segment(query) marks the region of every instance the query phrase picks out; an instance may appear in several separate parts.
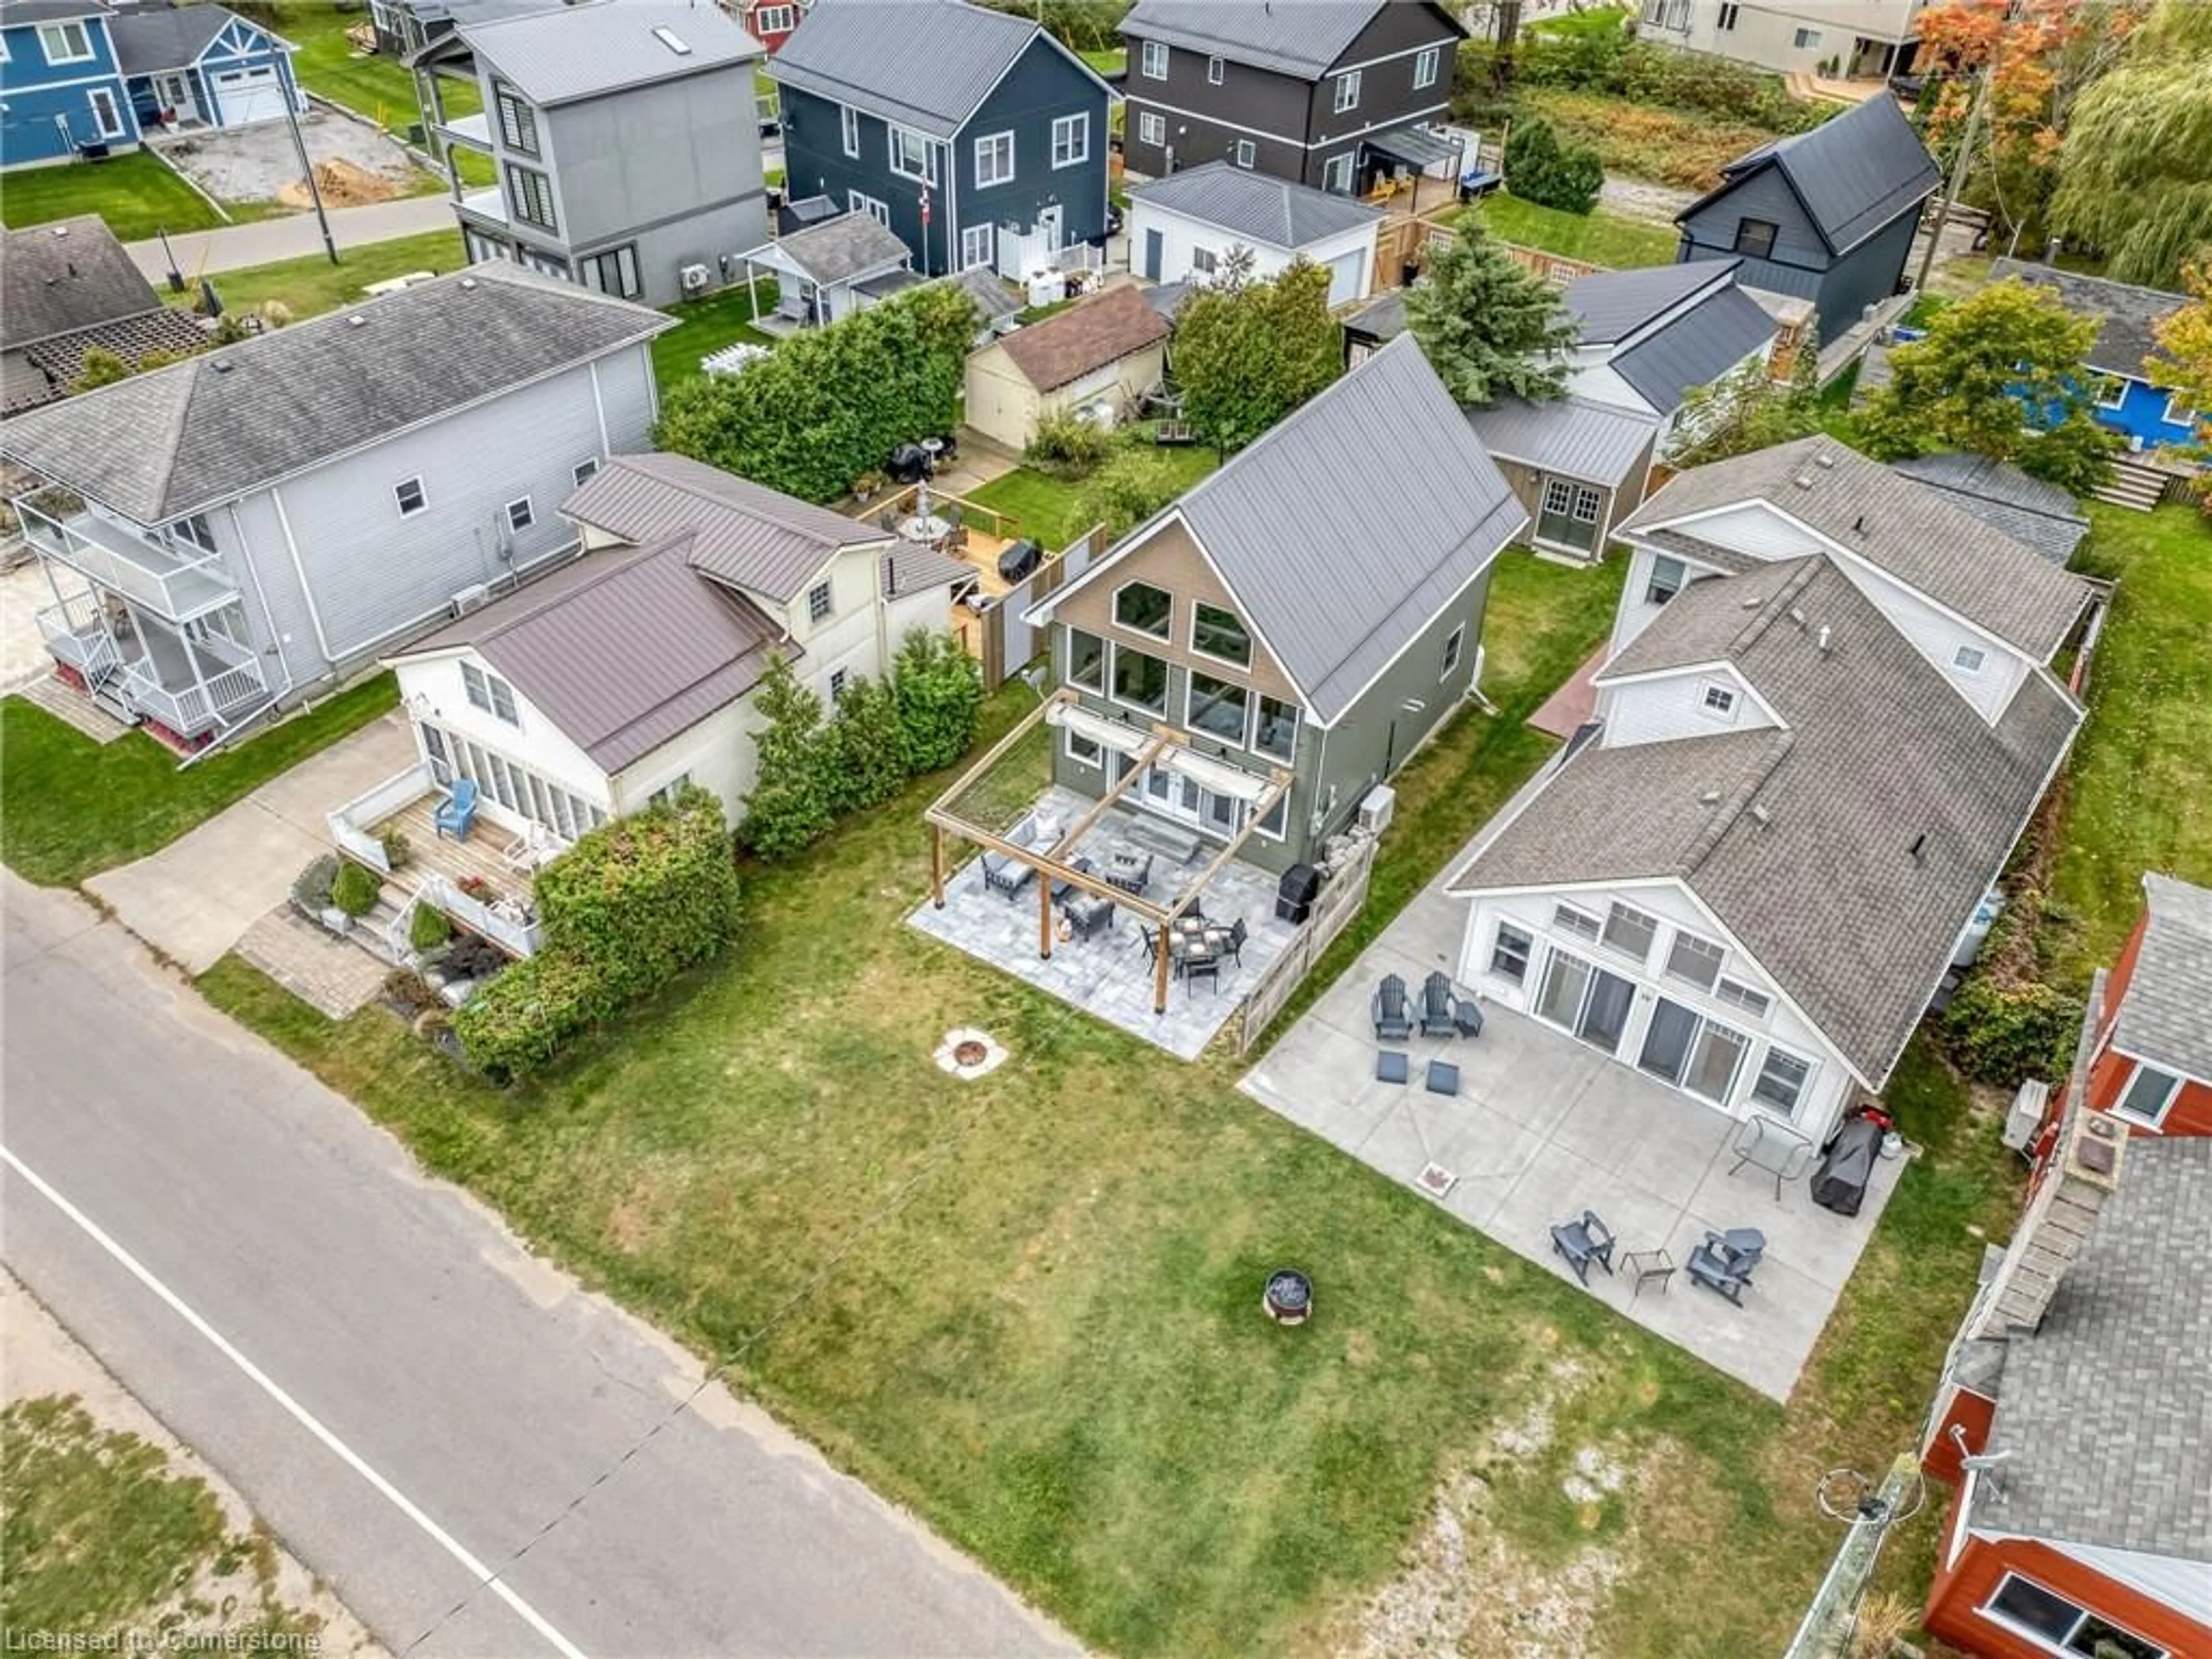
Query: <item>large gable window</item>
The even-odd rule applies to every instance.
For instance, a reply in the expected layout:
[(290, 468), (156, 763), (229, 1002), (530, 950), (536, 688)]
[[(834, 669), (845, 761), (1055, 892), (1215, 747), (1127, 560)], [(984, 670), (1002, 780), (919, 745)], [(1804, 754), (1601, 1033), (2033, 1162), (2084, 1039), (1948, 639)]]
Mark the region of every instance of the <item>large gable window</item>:
[(1130, 581), (1116, 591), (1114, 600), (1114, 618), (1118, 626), (1163, 640), (1171, 638), (1172, 599), (1167, 591), (1144, 581)]
[(1103, 695), (1105, 689), (1104, 678), (1105, 643), (1098, 635), (1079, 629), (1069, 629), (1067, 635), (1067, 661), (1066, 678), (1069, 684)]
[(1602, 941), (1607, 946), (1641, 963), (1647, 961), (1656, 936), (1658, 923), (1655, 917), (1618, 902), (1611, 904), (1602, 931)]
[(1252, 661), (1252, 640), (1249, 630), (1235, 611), (1200, 601), (1193, 605), (1192, 649), (1202, 654), (1247, 668)]
[(1113, 651), (1113, 697), (1117, 701), (1148, 713), (1164, 715), (1167, 707), (1169, 671), (1167, 661), (1147, 653), (1117, 645)]
[(1672, 942), (1665, 966), (1666, 974), (1710, 993), (1714, 988), (1725, 961), (1726, 951), (1722, 945), (1686, 931), (1679, 931)]
[(1241, 747), (1244, 744), (1249, 696), (1246, 687), (1194, 671), (1188, 677), (1186, 725), (1191, 729)]

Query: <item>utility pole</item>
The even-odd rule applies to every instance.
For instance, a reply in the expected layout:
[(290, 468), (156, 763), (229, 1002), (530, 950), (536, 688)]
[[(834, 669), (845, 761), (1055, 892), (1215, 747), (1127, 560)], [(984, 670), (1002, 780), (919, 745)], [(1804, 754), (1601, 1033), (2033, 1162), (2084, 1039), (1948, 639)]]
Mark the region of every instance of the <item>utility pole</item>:
[(322, 241), (330, 261), (334, 266), (341, 263), (299, 123), (296, 104), (297, 93), (287, 73), (280, 70), (280, 80), (284, 96), (288, 125), (303, 173), (305, 182), (321, 234)]
[(1923, 294), (1936, 255), (1972, 160), (1975, 143), (1990, 94), (1991, 80), (1996, 65), (1996, 48), (1993, 45), (1990, 58), (1981, 70), (1977, 91), (1952, 168), (1941, 209), (1917, 273), (1914, 285), (1915, 292)]

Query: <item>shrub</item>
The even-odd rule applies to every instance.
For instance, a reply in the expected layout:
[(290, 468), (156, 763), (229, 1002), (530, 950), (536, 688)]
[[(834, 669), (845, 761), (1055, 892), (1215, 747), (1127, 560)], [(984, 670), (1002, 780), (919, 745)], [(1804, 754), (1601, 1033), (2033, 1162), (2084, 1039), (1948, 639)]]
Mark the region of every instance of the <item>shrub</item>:
[(474, 934), (457, 929), (453, 943), (445, 951), (442, 965), (447, 975), (459, 978), (485, 979), (503, 972), (509, 964), (509, 959), (501, 950)]
[(1114, 434), (1103, 426), (1076, 418), (1073, 412), (1060, 411), (1042, 416), (1024, 453), (1024, 460), (1036, 469), (1055, 477), (1079, 478), (1088, 476), (1108, 460), (1115, 450)]
[(898, 653), (893, 686), (902, 740), (905, 770), (911, 775), (940, 769), (957, 761), (974, 742), (981, 710), (981, 684), (979, 665), (949, 633), (918, 628), (908, 634)]
[(1514, 127), (1504, 151), (1507, 188), (1520, 199), (1577, 215), (1587, 215), (1594, 209), (1603, 179), (1603, 167), (1595, 151), (1581, 146), (1562, 146), (1549, 124), (1540, 119), (1530, 119)]
[(757, 708), (767, 723), (756, 739), (756, 772), (753, 787), (744, 797), (746, 813), (738, 832), (740, 841), (761, 857), (772, 860), (793, 855), (819, 839), (833, 825), (837, 809), (826, 770), (826, 745), (820, 700), (799, 683), (787, 659), (773, 657), (757, 696)]
[(430, 904), (417, 902), (410, 921), (409, 940), (410, 947), (418, 953), (434, 951), (447, 945), (453, 939), (453, 926), (444, 913)]
[(585, 835), (570, 850), (540, 871), (534, 887), (549, 949), (539, 953), (589, 961), (605, 995), (620, 1001), (648, 994), (678, 974), (714, 954), (735, 934), (739, 915), (738, 884), (720, 803), (704, 789), (686, 786), (674, 804), (611, 822)]
[(411, 845), (404, 834), (396, 830), (385, 831), (379, 838), (391, 871), (397, 872), (405, 867), (412, 860)]
[(339, 875), (340, 860), (333, 854), (322, 854), (311, 860), (295, 878), (291, 890), (291, 896), (295, 903), (308, 913), (318, 914), (331, 907), (334, 885)]
[(1978, 972), (1971, 975), (1943, 1012), (1941, 1024), (1946, 1048), (1960, 1071), (1977, 1081), (2008, 1088), (2033, 1078), (2055, 1083), (2069, 1071), (2083, 1011), (2081, 1001), (2036, 980), (2007, 985), (1994, 975)]
[(452, 1025), (467, 1060), (496, 1081), (509, 1082), (526, 1077), (549, 1062), (562, 1047), (618, 1007), (621, 1000), (611, 995), (607, 975), (595, 961), (550, 949), (505, 969), (456, 1012)]
[(1175, 466), (1158, 452), (1133, 447), (1121, 449), (1085, 483), (1077, 496), (1077, 521), (1086, 526), (1102, 526), (1109, 540), (1117, 538), (1174, 501), (1182, 491), (1182, 479)]
[(331, 890), (331, 902), (349, 916), (357, 919), (368, 914), (374, 907), (381, 890), (381, 879), (364, 866), (344, 860), (337, 874)]
[(839, 816), (878, 804), (896, 793), (907, 777), (899, 705), (893, 687), (886, 683), (860, 677), (849, 681), (837, 703), (836, 715), (825, 729), (823, 763), (832, 810)]
[(443, 1007), (441, 999), (422, 975), (410, 969), (394, 969), (385, 978), (382, 988), (384, 998), (411, 1022), (415, 1017), (425, 1012)]

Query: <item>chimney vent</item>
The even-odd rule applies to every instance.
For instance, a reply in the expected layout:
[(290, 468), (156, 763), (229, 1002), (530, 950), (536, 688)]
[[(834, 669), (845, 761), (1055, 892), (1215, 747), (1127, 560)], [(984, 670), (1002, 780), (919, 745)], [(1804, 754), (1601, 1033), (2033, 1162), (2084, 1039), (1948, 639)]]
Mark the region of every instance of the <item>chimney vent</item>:
[(1910, 855), (1917, 864), (1924, 862), (1924, 853), (1928, 839), (1927, 833), (1923, 831), (1916, 836), (1909, 848)]
[(1819, 629), (1816, 637), (1816, 647), (1822, 654), (1829, 654), (1832, 650), (1832, 630), (1830, 626), (1824, 624)]
[(1762, 804), (1753, 804), (1748, 810), (1748, 814), (1754, 822), (1763, 828), (1766, 827), (1771, 823), (1771, 816), (1767, 808)]
[(1835, 457), (1832, 452), (1822, 451), (1814, 456), (1814, 465), (1824, 470), (1832, 470), (1835, 465)]

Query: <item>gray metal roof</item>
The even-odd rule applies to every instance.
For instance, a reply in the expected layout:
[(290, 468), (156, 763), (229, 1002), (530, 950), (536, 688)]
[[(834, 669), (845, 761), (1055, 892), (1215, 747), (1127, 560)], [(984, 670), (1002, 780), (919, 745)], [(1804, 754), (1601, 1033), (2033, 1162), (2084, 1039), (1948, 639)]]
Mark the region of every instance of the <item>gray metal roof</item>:
[(1176, 507), (1270, 649), (1323, 722), (1332, 721), (1528, 524), (1527, 514), (1410, 337), (1378, 351), (1188, 492)]
[(1765, 501), (2042, 662), (2049, 660), (2087, 602), (2087, 585), (1954, 504), (1944, 493), (1919, 484), (1825, 436), (1816, 435), (1684, 471), (1649, 498), (1619, 528), (1630, 534), (1739, 502)]
[(1832, 253), (1841, 254), (1880, 231), (1903, 213), (1914, 212), (1942, 184), (1941, 172), (1893, 98), (1877, 95), (1812, 129), (1761, 146), (1726, 166), (1721, 185), (1677, 216), (1677, 222), (1692, 216), (1750, 173), (1772, 163), (1786, 177)]
[(105, 223), (95, 215), (82, 215), (0, 234), (0, 349), (14, 349), (46, 338), (161, 308), (161, 299)]
[(2212, 1194), (2212, 1138), (2136, 1136), (2125, 1146), (2118, 1187), (2105, 1202), (2037, 1330), (2011, 1334), (1987, 1447), (2011, 1454), (1977, 1489), (1972, 1523), (2008, 1534), (2136, 1552), (2192, 1564), (2199, 1607), (2212, 1561), (2212, 1279), (2201, 1253), (2207, 1194)]
[(1405, 332), (1408, 327), (1404, 289), (1399, 289), (1382, 295), (1346, 318), (1343, 325), (1346, 331), (1380, 343), (1392, 339)]
[(1129, 192), (1133, 200), (1213, 226), (1242, 240), (1291, 252), (1381, 222), (1385, 214), (1355, 200), (1217, 161), (1138, 185)]
[(1531, 804), (1452, 881), (1455, 892), (1673, 877), (1686, 883), (1871, 1086), (1881, 1086), (1924, 1012), (1963, 927), (2005, 861), (2081, 720), (2081, 711), (2045, 673), (2033, 674), (1993, 729), (1828, 556), (1817, 555), (1750, 574), (1692, 583), (1649, 626), (1627, 663), (1726, 658), (1787, 726), (1614, 747), (1590, 744), (1566, 761)]
[(976, 567), (927, 544), (901, 540), (882, 556), (881, 573), (883, 596), (892, 600), (976, 577)]
[(1730, 285), (1720, 288), (1633, 345), (1609, 358), (1608, 365), (1662, 415), (1669, 415), (1680, 407), (1691, 390), (1715, 383), (1776, 337), (1776, 324), (1767, 313), (1741, 289)]
[(2166, 356), (2155, 339), (2154, 325), (2188, 302), (2183, 295), (2001, 258), (1991, 264), (1991, 280), (2014, 278), (2055, 295), (2070, 312), (2098, 321), (2099, 331), (2085, 362), (2100, 370), (2139, 380), (2146, 378), (2145, 359)]
[(526, 383), (642, 341), (675, 325), (663, 313), (506, 262), (492, 261), (57, 403), (0, 424), (0, 453), (143, 524), (158, 524), (219, 502)]
[(2009, 464), (1971, 453), (1940, 453), (1891, 462), (1891, 470), (1929, 488), (1940, 490), (1959, 507), (2034, 550), (2054, 565), (2066, 566), (2090, 527), (2071, 495), (2058, 487), (2033, 478)]
[(911, 260), (906, 243), (869, 213), (846, 211), (787, 234), (771, 245), (773, 251), (819, 285), (830, 286), (901, 267)]
[(953, 137), (1042, 29), (1033, 19), (949, 0), (817, 0), (769, 64), (769, 74), (777, 82), (845, 104), (864, 108), (925, 135), (943, 138)]
[(842, 549), (889, 542), (889, 536), (874, 524), (838, 514), (682, 455), (654, 453), (613, 457), (562, 504), (562, 515), (634, 544), (644, 544), (680, 533), (690, 536), (693, 566), (720, 581), (785, 605), (797, 597)]
[[(191, 66), (235, 15), (217, 4), (195, 4), (176, 8), (159, 7), (119, 10), (111, 19), (109, 29), (120, 69), (125, 75), (137, 76)], [(252, 26), (265, 34), (270, 32), (257, 24)]]
[(636, 3), (636, 0), (597, 0), (593, 3), (466, 26), (463, 33), (469, 47), (538, 106), (550, 106), (752, 62), (765, 57), (765, 47), (715, 6)]
[(758, 684), (782, 631), (747, 599), (703, 577), (692, 568), (691, 538), (681, 534), (646, 548), (590, 554), (411, 645), (402, 659), (462, 647), (472, 648), (605, 772), (617, 772)]
[(2148, 918), (2136, 965), (2121, 1000), (2113, 1040), (2127, 1052), (2212, 1084), (2212, 891), (2156, 872), (2143, 876)]
[(1601, 485), (1619, 486), (1647, 456), (1660, 424), (1654, 416), (1581, 398), (1570, 397), (1537, 404), (1510, 397), (1486, 407), (1468, 410), (1465, 418), (1491, 454)]
[(1741, 262), (1733, 258), (1590, 273), (1572, 282), (1562, 291), (1561, 303), (1578, 323), (1577, 343), (1585, 346), (1612, 344), (1626, 339), (1694, 295), (1724, 282)]
[[(1310, 80), (1317, 78), (1340, 59), (1386, 3), (1413, 3), (1414, 0), (1140, 0), (1121, 23), (1121, 33), (1133, 39), (1159, 40), (1176, 47)], [(1439, 40), (1467, 31), (1439, 7), (1431, 6), (1439, 23)]]

